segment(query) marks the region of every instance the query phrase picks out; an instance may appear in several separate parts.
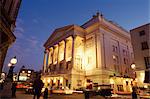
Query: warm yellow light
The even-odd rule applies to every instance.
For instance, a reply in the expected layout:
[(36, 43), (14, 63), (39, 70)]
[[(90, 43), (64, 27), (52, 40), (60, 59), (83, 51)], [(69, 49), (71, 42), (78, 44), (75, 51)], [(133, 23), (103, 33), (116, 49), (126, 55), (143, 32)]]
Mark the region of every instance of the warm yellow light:
[(116, 57), (117, 56), (113, 55), (113, 59), (116, 59)]
[(110, 84), (114, 84), (114, 81), (111, 77), (110, 82)]
[(71, 61), (71, 57), (70, 57), (65, 60), (67, 61)]
[(45, 79), (43, 79), (43, 83), (45, 83)]
[(57, 64), (57, 61), (55, 61), (54, 64)]
[(60, 78), (60, 83), (63, 83), (63, 78)]
[(10, 63), (9, 62), (8, 67), (11, 67), (13, 65)]
[(54, 81), (55, 84), (56, 82), (56, 78), (55, 77), (53, 81)]
[(10, 61), (11, 64), (14, 65), (18, 62), (17, 61), (16, 57), (13, 57)]
[(146, 73), (142, 72), (140, 74), (140, 81), (143, 82), (144, 82), (145, 74)]
[(28, 73), (31, 73), (31, 71), (28, 71)]
[(47, 82), (50, 83), (50, 79), (48, 79)]
[(148, 86), (146, 85), (144, 85), (144, 88), (148, 88)]
[(133, 64), (131, 64), (131, 68), (134, 69), (136, 68), (136, 66), (133, 62)]

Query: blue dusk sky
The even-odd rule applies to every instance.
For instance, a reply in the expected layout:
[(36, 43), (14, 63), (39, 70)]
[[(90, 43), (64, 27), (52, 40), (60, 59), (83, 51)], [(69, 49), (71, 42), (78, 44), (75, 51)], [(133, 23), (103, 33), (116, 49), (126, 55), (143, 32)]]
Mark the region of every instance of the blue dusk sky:
[(111, 20), (117, 23), (124, 28), (129, 31), (129, 30), (142, 25), (150, 22), (150, 0), (22, 0), (22, 2), (17, 19), (16, 24), (16, 28), (14, 33), (17, 39), (16, 40), (11, 46), (8, 51), (5, 61), (3, 70), (7, 72), (8, 72), (8, 67), (7, 65), (12, 57), (16, 56), (18, 60), (18, 63), (16, 64), (15, 71), (18, 71), (21, 67), (23, 64), (27, 68), (38, 70), (42, 69), (44, 52), (44, 48), (43, 45), (51, 34), (55, 29), (66, 25), (73, 24), (81, 25), (90, 19), (97, 11), (102, 12), (105, 18), (109, 20)]

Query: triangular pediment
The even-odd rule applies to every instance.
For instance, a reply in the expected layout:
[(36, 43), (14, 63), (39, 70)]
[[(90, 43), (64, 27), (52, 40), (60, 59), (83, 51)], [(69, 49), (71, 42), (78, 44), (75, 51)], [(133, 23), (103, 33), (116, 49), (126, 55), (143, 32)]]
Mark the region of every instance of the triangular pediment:
[(54, 31), (50, 36), (44, 45), (44, 47), (46, 47), (51, 43), (55, 41), (57, 39), (63, 35), (65, 35), (67, 30), (68, 30), (74, 27), (74, 25), (69, 25), (59, 28), (55, 29)]

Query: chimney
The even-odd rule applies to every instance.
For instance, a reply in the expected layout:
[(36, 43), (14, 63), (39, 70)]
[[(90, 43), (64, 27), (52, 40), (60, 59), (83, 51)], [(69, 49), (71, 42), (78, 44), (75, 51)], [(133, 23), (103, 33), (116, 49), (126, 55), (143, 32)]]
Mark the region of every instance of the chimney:
[(96, 16), (99, 16), (101, 14), (98, 12), (97, 11)]

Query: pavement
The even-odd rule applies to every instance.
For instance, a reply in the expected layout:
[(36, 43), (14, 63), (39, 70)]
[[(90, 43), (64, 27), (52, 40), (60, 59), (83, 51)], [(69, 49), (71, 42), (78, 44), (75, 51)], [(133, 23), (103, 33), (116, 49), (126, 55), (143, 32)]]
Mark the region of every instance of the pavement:
[[(79, 94), (67, 95), (53, 94), (47, 98), (50, 99), (84, 99), (84, 94)], [(17, 91), (16, 94), (16, 98), (4, 97), (0, 97), (0, 99), (33, 99), (33, 95), (29, 94), (25, 94), (25, 92), (23, 91)], [(107, 97), (107, 98), (108, 99), (132, 99), (131, 96), (132, 95), (112, 95), (111, 97)], [(89, 98), (92, 99), (106, 99), (106, 98), (105, 98), (101, 96), (93, 96)], [(140, 96), (140, 98), (138, 99), (150, 99), (150, 96)], [(43, 99), (42, 95), (40, 98), (41, 99)]]

